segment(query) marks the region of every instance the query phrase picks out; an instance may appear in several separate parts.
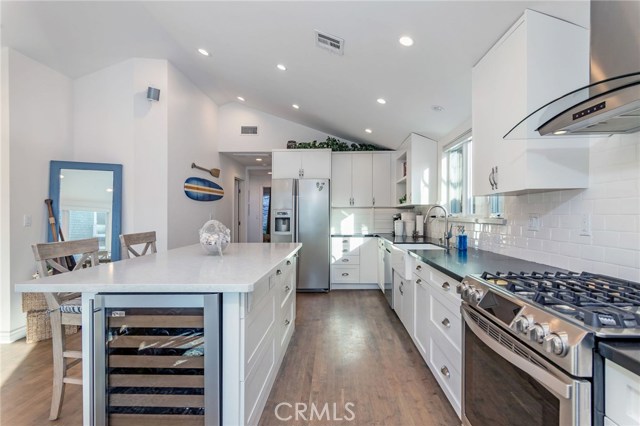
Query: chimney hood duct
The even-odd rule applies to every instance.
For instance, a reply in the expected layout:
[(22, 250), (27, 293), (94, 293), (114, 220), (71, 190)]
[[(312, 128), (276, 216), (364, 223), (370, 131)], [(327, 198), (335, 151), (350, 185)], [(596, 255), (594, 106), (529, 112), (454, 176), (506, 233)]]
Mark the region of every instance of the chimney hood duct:
[(617, 133), (633, 133), (640, 130), (640, 1), (605, 1), (591, 0), (590, 57), (590, 84), (562, 96), (541, 107), (520, 122), (505, 135), (503, 139), (523, 139), (527, 129), (535, 129), (542, 136), (571, 135), (575, 136), (596, 135), (607, 135)]

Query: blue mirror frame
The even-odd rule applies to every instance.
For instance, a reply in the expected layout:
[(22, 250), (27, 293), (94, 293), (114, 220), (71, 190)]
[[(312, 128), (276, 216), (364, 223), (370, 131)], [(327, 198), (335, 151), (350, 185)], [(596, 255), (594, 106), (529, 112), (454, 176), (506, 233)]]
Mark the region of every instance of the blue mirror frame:
[[(119, 236), (121, 232), (122, 186), (122, 171), (123, 167), (120, 164), (79, 162), (65, 161), (50, 161), (49, 191), (49, 196), (53, 201), (54, 214), (56, 219), (56, 223), (59, 223), (60, 189), (60, 175), (62, 169), (88, 170), (109, 171), (113, 172), (113, 197), (111, 234), (111, 260), (114, 261), (120, 260), (120, 243)], [(53, 241), (53, 237), (50, 227), (47, 227), (48, 231), (48, 242)]]

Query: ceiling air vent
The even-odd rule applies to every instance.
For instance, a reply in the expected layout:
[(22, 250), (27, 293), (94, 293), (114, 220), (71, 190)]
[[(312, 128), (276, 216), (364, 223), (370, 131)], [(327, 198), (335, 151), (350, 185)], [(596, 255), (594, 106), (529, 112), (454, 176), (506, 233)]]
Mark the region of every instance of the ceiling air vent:
[(241, 126), (241, 135), (257, 135), (258, 133), (258, 127), (256, 126)]
[(316, 38), (316, 45), (321, 48), (326, 49), (330, 51), (339, 55), (343, 55), (344, 51), (344, 40), (338, 37), (325, 33), (315, 30)]

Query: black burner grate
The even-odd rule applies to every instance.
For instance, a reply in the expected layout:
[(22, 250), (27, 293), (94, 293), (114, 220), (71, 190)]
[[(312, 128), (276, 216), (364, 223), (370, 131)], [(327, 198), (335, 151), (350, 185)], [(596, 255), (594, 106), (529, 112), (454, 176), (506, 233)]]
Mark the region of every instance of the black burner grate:
[(481, 275), (483, 279), (501, 286), (513, 293), (566, 315), (570, 315), (590, 326), (599, 327), (631, 328), (640, 327), (640, 284), (601, 275), (586, 273), (552, 273), (548, 272), (540, 273), (534, 272), (529, 274), (508, 272), (494, 274), (486, 272)]

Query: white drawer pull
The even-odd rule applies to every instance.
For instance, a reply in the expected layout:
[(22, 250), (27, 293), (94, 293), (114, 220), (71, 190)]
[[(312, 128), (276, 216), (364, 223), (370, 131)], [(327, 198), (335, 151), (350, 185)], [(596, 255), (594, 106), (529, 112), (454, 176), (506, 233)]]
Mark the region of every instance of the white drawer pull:
[(443, 366), (440, 370), (443, 375), (447, 378), (450, 378), (450, 374), (449, 369), (445, 366)]
[(345, 258), (344, 259), (343, 257), (342, 262), (349, 262), (349, 259)]
[(445, 317), (442, 321), (442, 325), (446, 328), (450, 328), (451, 326), (450, 321), (449, 319)]
[(345, 273), (340, 274), (344, 277), (348, 276), (350, 274), (348, 273), (345, 272)]
[(290, 324), (290, 320), (286, 319), (285, 318), (284, 325), (287, 326)]
[(450, 289), (450, 285), (449, 283), (445, 281), (442, 285), (442, 287), (445, 291), (449, 291)]

